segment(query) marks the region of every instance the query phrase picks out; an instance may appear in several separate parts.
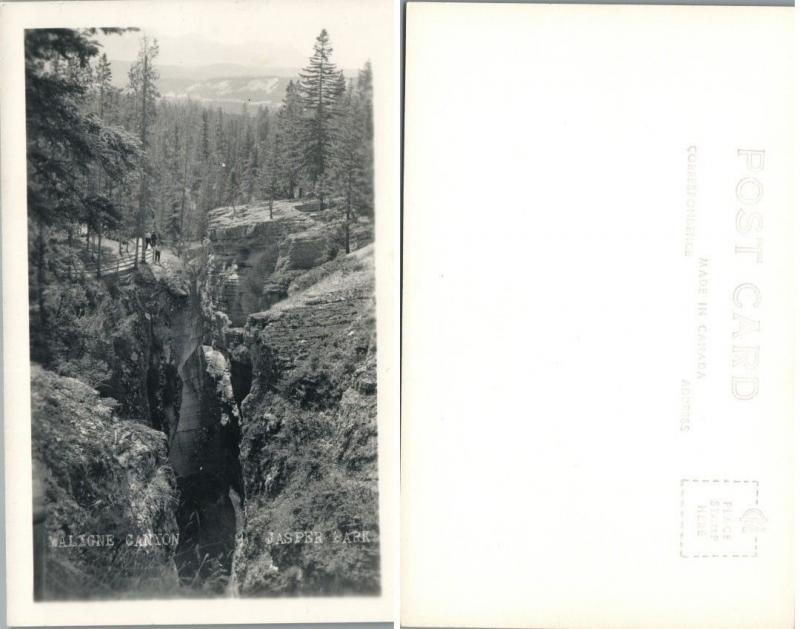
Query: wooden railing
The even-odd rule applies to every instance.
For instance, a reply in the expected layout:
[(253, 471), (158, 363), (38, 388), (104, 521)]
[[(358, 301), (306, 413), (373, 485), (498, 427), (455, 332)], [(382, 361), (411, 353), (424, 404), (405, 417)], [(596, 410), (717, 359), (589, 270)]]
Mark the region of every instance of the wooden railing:
[[(136, 253), (134, 252), (120, 256), (116, 259), (107, 263), (101, 263), (99, 271), (99, 276), (104, 277), (114, 275), (120, 275), (132, 272), (136, 267)], [(153, 262), (155, 253), (151, 247), (145, 253), (145, 262)], [(96, 267), (86, 271), (87, 275), (97, 276), (98, 274)], [(141, 252), (139, 261), (141, 264)]]

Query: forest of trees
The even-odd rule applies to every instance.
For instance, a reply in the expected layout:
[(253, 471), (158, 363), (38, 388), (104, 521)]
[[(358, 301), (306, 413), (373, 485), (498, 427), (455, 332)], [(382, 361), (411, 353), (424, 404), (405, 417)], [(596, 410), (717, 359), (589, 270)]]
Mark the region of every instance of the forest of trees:
[(157, 230), (163, 242), (178, 244), (202, 239), (206, 235), (208, 210), (223, 206), (236, 207), (253, 202), (290, 198), (311, 197), (323, 208), (334, 205), (340, 215), (346, 248), (349, 253), (349, 225), (357, 216), (373, 217), (372, 71), (369, 62), (350, 80), (333, 64), (331, 43), (325, 29), (317, 37), (307, 66), (289, 84), (279, 109), (260, 108), (253, 116), (244, 105), (240, 114), (231, 114), (191, 101), (160, 100), (158, 89), (158, 42), (142, 36), (138, 57), (131, 67), (125, 88), (113, 85), (110, 63), (96, 39), (99, 34), (120, 34), (122, 29), (41, 29), (25, 31), (29, 249), (32, 357), (46, 363), (53, 342), (35, 345), (34, 326), (45, 332), (70, 285), (82, 281), (88, 267), (100, 272), (101, 256), (95, 254), (103, 237), (136, 241), (136, 260), (142, 255), (141, 240), (145, 232)]

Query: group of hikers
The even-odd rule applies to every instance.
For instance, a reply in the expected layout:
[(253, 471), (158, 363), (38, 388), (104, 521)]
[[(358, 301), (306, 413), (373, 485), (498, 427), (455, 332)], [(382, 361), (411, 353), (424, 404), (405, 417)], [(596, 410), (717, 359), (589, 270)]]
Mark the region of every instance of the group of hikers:
[[(158, 245), (159, 237), (156, 231), (146, 232), (144, 239), (144, 251), (146, 252), (148, 248), (152, 248), (155, 263), (160, 263), (161, 257), (161, 247)], [(119, 240), (119, 252), (120, 256), (124, 252), (129, 253), (130, 249), (130, 242), (128, 238), (120, 235)]]
[(144, 249), (146, 252), (148, 247), (152, 248), (154, 252), (154, 262), (160, 263), (161, 255), (161, 250), (157, 243), (158, 239), (157, 232), (153, 231), (154, 232), (145, 232), (145, 242)]

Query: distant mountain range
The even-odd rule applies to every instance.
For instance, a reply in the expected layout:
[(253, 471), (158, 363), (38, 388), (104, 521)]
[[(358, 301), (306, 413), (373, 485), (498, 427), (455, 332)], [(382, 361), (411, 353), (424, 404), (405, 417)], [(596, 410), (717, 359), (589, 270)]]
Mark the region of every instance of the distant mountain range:
[[(278, 107), (282, 101), (289, 81), (298, 79), (299, 68), (262, 68), (233, 64), (213, 64), (197, 66), (156, 65), (159, 75), (158, 87), (162, 97), (168, 99), (191, 99), (213, 107), (220, 107), (226, 111), (239, 113), (245, 103), (250, 110), (263, 106), (270, 108)], [(111, 60), (112, 82), (121, 88), (127, 85), (131, 62)], [(345, 70), (345, 76), (355, 76), (358, 72)]]
[(274, 76), (247, 76), (243, 77), (229, 77), (200, 80), (190, 79), (160, 79), (159, 86), (161, 97), (169, 99), (183, 99), (187, 98), (227, 110), (241, 111), (242, 105), (246, 104), (249, 108), (257, 108), (261, 106), (272, 108), (279, 106), (284, 96), (290, 78)]

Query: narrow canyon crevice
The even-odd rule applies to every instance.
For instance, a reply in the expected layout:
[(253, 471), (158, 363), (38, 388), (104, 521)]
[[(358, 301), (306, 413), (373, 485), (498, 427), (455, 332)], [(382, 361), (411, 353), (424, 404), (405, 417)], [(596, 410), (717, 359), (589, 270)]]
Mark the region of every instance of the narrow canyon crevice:
[(237, 511), (243, 499), (243, 486), (239, 455), (240, 426), (237, 393), (243, 397), (249, 389), (249, 374), (246, 364), (236, 362), (235, 390), (232, 386), (226, 356), (204, 343), (205, 327), (201, 298), (195, 281), (191, 286), (184, 304), (173, 313), (166, 325), (153, 331), (149, 367), (146, 376), (151, 425), (166, 434), (168, 439), (168, 458), (177, 478), (179, 500), (175, 514), (179, 530), (179, 543), (174, 557), (181, 583), (185, 586), (222, 594), (229, 581), (237, 527)]
[(241, 408), (243, 400), (249, 393), (251, 388), (253, 375), (252, 370), (252, 365), (248, 357), (247, 359), (231, 359), (231, 378), (234, 398), (241, 414)]

